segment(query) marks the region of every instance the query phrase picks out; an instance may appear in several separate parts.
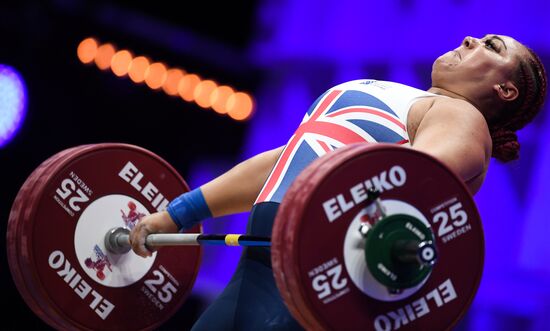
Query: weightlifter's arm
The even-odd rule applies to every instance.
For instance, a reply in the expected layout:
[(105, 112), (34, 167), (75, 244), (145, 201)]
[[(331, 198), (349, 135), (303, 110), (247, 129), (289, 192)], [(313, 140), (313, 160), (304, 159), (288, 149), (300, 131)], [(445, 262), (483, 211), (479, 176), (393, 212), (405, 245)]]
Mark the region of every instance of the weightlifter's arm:
[(130, 233), (130, 242), (135, 253), (141, 256), (150, 256), (151, 252), (145, 248), (145, 237), (152, 233), (171, 233), (176, 232), (181, 228), (191, 227), (195, 223), (210, 216), (215, 217), (248, 211), (250, 210), (262, 187), (284, 147), (280, 147), (257, 155), (240, 163), (225, 173), (200, 187), (173, 200), (170, 204), (167, 211), (158, 212), (144, 217)]
[(209, 208), (214, 217), (249, 211), (258, 195), (269, 174), (282, 151), (283, 147), (264, 152), (240, 163), (227, 172), (200, 187)]
[(420, 123), (412, 143), (412, 148), (426, 153), (433, 156), (445, 164), (463, 180), (473, 195), (478, 191), (484, 178), (491, 155), (491, 139), (486, 122), (482, 114), (476, 108), (464, 101), (450, 98), (437, 101), (426, 114)]

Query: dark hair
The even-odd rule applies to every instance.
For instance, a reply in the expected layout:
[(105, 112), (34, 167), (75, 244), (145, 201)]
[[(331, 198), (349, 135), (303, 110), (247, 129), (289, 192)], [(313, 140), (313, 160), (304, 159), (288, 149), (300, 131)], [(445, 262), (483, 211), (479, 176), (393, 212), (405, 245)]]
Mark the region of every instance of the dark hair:
[(525, 47), (530, 55), (529, 58), (520, 59), (519, 64), (514, 76), (515, 81), (519, 90), (519, 94), (518, 98), (511, 102), (505, 108), (503, 113), (506, 114), (490, 130), (493, 143), (492, 156), (501, 161), (506, 162), (519, 158), (520, 145), (517, 138), (516, 131), (522, 128), (532, 121), (535, 116), (540, 112), (545, 101), (547, 88), (547, 79), (546, 72), (541, 60), (532, 49)]

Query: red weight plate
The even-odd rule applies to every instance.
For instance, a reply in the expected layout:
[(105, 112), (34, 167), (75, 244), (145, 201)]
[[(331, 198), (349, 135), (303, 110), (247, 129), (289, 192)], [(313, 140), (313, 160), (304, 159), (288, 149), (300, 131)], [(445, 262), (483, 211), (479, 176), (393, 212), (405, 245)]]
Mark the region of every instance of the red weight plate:
[(32, 295), (28, 287), (25, 283), (19, 263), (19, 258), (21, 254), (19, 247), (20, 234), (19, 227), (23, 218), (23, 214), (30, 203), (26, 198), (33, 190), (37, 180), (47, 168), (59, 162), (77, 148), (70, 148), (56, 154), (40, 164), (28, 177), (20, 189), (12, 206), (7, 226), (7, 241), (6, 239), (8, 263), (14, 282), (23, 299), (35, 314), (52, 326), (59, 329), (66, 326), (57, 324), (54, 320), (50, 318), (54, 312), (47, 307), (45, 311)]
[[(442, 330), (452, 327), (466, 312), (478, 288), (483, 265), (484, 239), (478, 212), (474, 202), (463, 183), (450, 170), (428, 155), (406, 148), (384, 144), (368, 145), (362, 144), (344, 147), (326, 156), (334, 161), (329, 162), (319, 159), (304, 171), (287, 192), (279, 210), (276, 223), (283, 217), (288, 224), (284, 241), (287, 246), (286, 265), (286, 286), (292, 294), (295, 305), (313, 328), (330, 330), (359, 328), (370, 330), (403, 329), (425, 329)], [(425, 282), (397, 294), (390, 294), (385, 287), (373, 280), (365, 264), (358, 227), (366, 188), (372, 185), (382, 188), (382, 202), (389, 215), (403, 213), (415, 216), (433, 228), (438, 250), (438, 262)], [(324, 166), (315, 166), (322, 162)]]
[[(293, 281), (298, 277), (297, 271), (292, 260), (292, 246), (288, 245), (289, 241), (293, 235), (288, 231), (294, 231), (295, 221), (299, 215), (292, 214), (298, 210), (284, 207), (279, 215), (278, 220), (286, 219), (286, 226), (282, 231), (283, 237), (277, 240), (288, 244), (282, 245), (282, 252), (285, 257), (282, 262), (282, 266), (286, 276), (289, 300), (300, 318), (296, 318), (308, 329), (319, 329), (319, 322), (314, 312), (308, 306), (307, 300), (292, 286)], [(318, 159), (307, 168), (308, 174), (322, 173), (326, 172), (328, 168), (332, 168), (334, 163), (350, 158), (357, 153), (356, 150), (362, 146), (359, 145), (353, 145), (325, 157)], [(294, 187), (297, 191), (295, 196), (300, 196), (303, 194), (309, 194), (311, 190), (311, 185), (316, 182), (309, 179), (312, 177), (305, 176), (298, 176), (295, 181)]]
[(288, 225), (285, 219), (278, 219), (274, 225), (272, 233), (271, 258), (273, 272), (277, 287), (285, 304), (294, 318), (306, 329), (311, 329), (307, 319), (302, 314), (301, 310), (297, 308), (289, 289), (287, 285), (286, 277), (288, 276), (288, 272), (285, 269), (284, 260), (285, 262), (287, 253), (285, 250), (284, 239), (284, 232)]
[(25, 224), (25, 220), (32, 208), (28, 207), (33, 205), (33, 201), (30, 197), (37, 186), (37, 182), (46, 180), (49, 169), (69, 157), (78, 150), (84, 148), (91, 146), (89, 145), (84, 145), (67, 149), (56, 154), (39, 165), (27, 179), (21, 188), (13, 204), (8, 225), (7, 238), (8, 236), (7, 244), (8, 260), (12, 277), (22, 297), (33, 312), (48, 324), (57, 329), (66, 329), (71, 327), (64, 320), (60, 320), (57, 312), (51, 307), (51, 303), (42, 296), (36, 294), (42, 291), (42, 290), (33, 278), (33, 270), (28, 270), (21, 267), (19, 259), (23, 254), (27, 254), (26, 250), (21, 248), (21, 224)]
[[(35, 173), (34, 178), (34, 183), (28, 193), (22, 195), (25, 202), (25, 208), (21, 211), (17, 224), (18, 240), (16, 250), (18, 254), (18, 271), (29, 296), (27, 301), (36, 304), (37, 311), (41, 311), (45, 312), (44, 321), (57, 329), (71, 329), (75, 326), (63, 316), (60, 311), (55, 309), (48, 297), (40, 281), (36, 277), (36, 273), (34, 269), (28, 267), (26, 260), (29, 254), (27, 240), (29, 240), (27, 234), (29, 230), (24, 228), (33, 222), (32, 218), (34, 214), (35, 210), (28, 206), (36, 206), (41, 196), (41, 190), (59, 165), (69, 161), (78, 153), (94, 150), (98, 145), (88, 144), (70, 148), (56, 154), (53, 158), (52, 162), (44, 162)], [(29, 304), (30, 308), (33, 305)], [(38, 316), (42, 316), (37, 313)]]
[[(38, 300), (53, 308), (57, 314), (54, 318), (58, 323), (68, 323), (74, 328), (93, 330), (99, 329), (110, 330), (123, 328), (128, 330), (151, 329), (157, 327), (177, 311), (191, 290), (200, 264), (201, 247), (177, 248), (164, 248), (156, 253), (153, 258), (143, 259), (130, 252), (123, 255), (116, 255), (106, 252), (103, 242), (104, 235), (110, 228), (118, 226), (132, 226), (140, 214), (146, 214), (164, 208), (167, 202), (189, 188), (173, 168), (153, 153), (135, 146), (120, 144), (102, 144), (78, 151), (43, 175), (29, 198), (34, 202), (30, 205), (31, 211), (21, 227), (23, 238), (20, 242), (21, 249), (24, 253), (20, 265), (27, 283), (33, 282), (39, 290), (31, 292)], [(201, 231), (199, 226), (192, 231)]]
[[(32, 185), (28, 187), (28, 192), (20, 192), (24, 202), (24, 206), (21, 210), (18, 217), (16, 230), (18, 234), (15, 250), (17, 254), (17, 267), (13, 269), (21, 278), (21, 287), (25, 292), (21, 293), (26, 302), (38, 316), (42, 318), (45, 322), (58, 329), (69, 329), (74, 327), (58, 314), (45, 295), (37, 295), (44, 291), (40, 283), (35, 280), (34, 270), (30, 270), (24, 266), (24, 259), (28, 254), (26, 247), (26, 241), (28, 238), (22, 229), (24, 225), (28, 223), (33, 211), (29, 206), (35, 206), (37, 200), (35, 191), (41, 187), (43, 182), (47, 181), (51, 172), (59, 164), (71, 158), (73, 154), (86, 149), (93, 149), (95, 145), (82, 145), (61, 151), (40, 165), (34, 173), (30, 176), (33, 180)], [(44, 316), (40, 315), (40, 311), (45, 312)]]
[[(288, 231), (292, 231), (291, 223), (295, 219), (295, 215), (282, 214), (295, 210), (290, 208), (280, 208), (273, 228), (272, 241), (272, 264), (276, 282), (283, 299), (292, 314), (299, 323), (306, 329), (313, 329), (317, 323), (308, 322), (316, 317), (310, 313), (310, 309), (304, 309), (304, 304), (303, 300), (290, 290), (287, 283), (287, 278), (296, 278), (295, 270), (292, 266), (292, 261), (287, 257), (291, 255), (290, 248), (286, 243)], [(308, 167), (310, 173), (316, 173), (328, 163), (329, 165), (339, 158), (345, 157), (354, 151), (350, 149), (345, 152), (340, 152), (329, 157), (319, 159)], [(294, 188), (307, 193), (308, 189), (303, 186), (309, 184), (308, 179), (304, 176), (298, 176), (295, 181)], [(297, 192), (296, 196), (302, 193)]]

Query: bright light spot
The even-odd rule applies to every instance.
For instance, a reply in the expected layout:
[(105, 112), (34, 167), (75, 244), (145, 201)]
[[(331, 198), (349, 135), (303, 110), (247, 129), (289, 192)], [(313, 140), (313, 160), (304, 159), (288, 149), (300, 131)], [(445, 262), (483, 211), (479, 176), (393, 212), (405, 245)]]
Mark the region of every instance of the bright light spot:
[(21, 126), (26, 112), (26, 91), (23, 80), (19, 73), (12, 68), (5, 65), (0, 65), (0, 147), (5, 146), (15, 135)]
[(178, 85), (178, 92), (181, 97), (182, 98), (186, 101), (190, 102), (194, 100), (194, 93), (195, 87), (199, 84), (201, 80), (199, 76), (195, 74), (188, 74), (183, 77), (180, 81)]
[(112, 57), (113, 57), (115, 53), (115, 49), (113, 45), (109, 43), (107, 43), (102, 45), (97, 49), (97, 53), (95, 58), (95, 62), (98, 68), (102, 70), (107, 70), (110, 66)]
[(183, 70), (179, 69), (171, 69), (167, 71), (166, 79), (162, 87), (166, 94), (173, 96), (174, 96), (178, 94), (178, 84), (185, 74)]
[(204, 80), (199, 83), (196, 87), (193, 93), (196, 102), (199, 106), (203, 108), (209, 108), (212, 104), (211, 99), (211, 95), (213, 91), (217, 88), (217, 84), (211, 80)]
[(252, 113), (253, 107), (253, 103), (252, 99), (248, 94), (241, 92), (237, 92), (229, 97), (226, 106), (227, 106), (228, 114), (230, 117), (236, 120), (244, 120), (250, 117)]
[(111, 60), (111, 69), (115, 75), (120, 77), (124, 76), (128, 74), (129, 67), (133, 58), (131, 53), (127, 50), (122, 50), (115, 53)]
[(228, 86), (220, 86), (213, 91), (210, 96), (210, 102), (212, 105), (213, 110), (220, 114), (224, 114), (227, 113), (226, 102), (227, 104), (228, 98), (235, 92), (232, 88)]
[(97, 53), (98, 48), (98, 44), (96, 40), (93, 38), (85, 38), (78, 46), (77, 51), (77, 55), (80, 61), (86, 64), (93, 62), (94, 59)]
[(145, 81), (148, 86), (152, 89), (157, 89), (161, 87), (164, 83), (166, 79), (166, 74), (167, 70), (165, 65), (159, 62), (157, 62), (150, 65), (145, 72)]
[(145, 77), (145, 73), (147, 69), (149, 66), (150, 62), (146, 57), (142, 56), (137, 56), (139, 57), (134, 58), (131, 63), (129, 69), (129, 78), (136, 83), (140, 83), (144, 81)]

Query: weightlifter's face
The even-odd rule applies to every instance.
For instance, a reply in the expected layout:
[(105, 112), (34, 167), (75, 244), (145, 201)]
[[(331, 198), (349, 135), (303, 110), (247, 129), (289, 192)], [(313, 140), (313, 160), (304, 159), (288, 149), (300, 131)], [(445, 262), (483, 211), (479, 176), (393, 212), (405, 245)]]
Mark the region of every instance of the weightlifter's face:
[(519, 59), (526, 55), (527, 51), (523, 45), (510, 37), (501, 35), (489, 34), (480, 39), (471, 37), (466, 37), (458, 47), (442, 55), (434, 62), (432, 70), (432, 82), (433, 86), (445, 88), (450, 87), (457, 93), (464, 89), (487, 89), (487, 93), (496, 85), (512, 80), (514, 74), (519, 64)]

